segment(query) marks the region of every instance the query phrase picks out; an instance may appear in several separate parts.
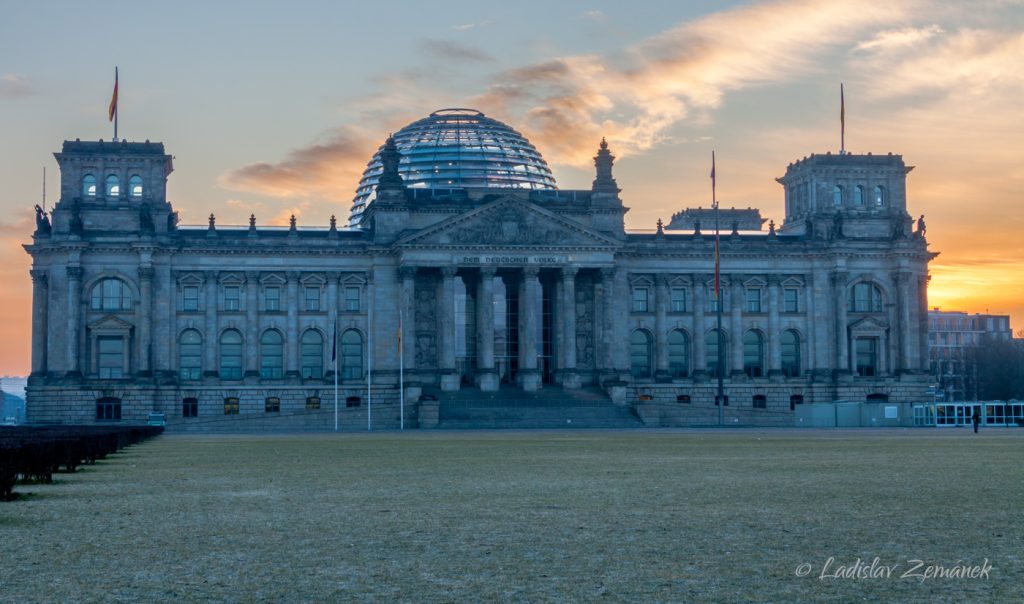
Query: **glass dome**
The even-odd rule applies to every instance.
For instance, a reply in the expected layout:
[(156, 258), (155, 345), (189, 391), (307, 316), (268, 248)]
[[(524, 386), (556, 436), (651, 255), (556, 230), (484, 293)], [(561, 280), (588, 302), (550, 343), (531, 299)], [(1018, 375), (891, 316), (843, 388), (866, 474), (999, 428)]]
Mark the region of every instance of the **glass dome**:
[[(402, 155), (399, 165), (399, 173), (408, 187), (438, 189), (478, 187), (499, 188), (556, 189), (556, 183), (546, 162), (533, 145), (516, 130), (473, 109), (455, 108), (436, 111), (394, 133), (395, 144)], [(358, 223), (367, 204), (373, 199), (382, 168), (380, 155), (383, 144), (373, 156), (362, 176), (354, 199), (349, 222), (352, 226)]]

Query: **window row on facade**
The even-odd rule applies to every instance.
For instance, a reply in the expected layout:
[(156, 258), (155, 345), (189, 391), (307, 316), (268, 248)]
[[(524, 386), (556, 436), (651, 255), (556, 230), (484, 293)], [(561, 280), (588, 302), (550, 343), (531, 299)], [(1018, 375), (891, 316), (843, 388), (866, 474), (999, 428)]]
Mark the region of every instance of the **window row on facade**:
[[(103, 181), (103, 189), (105, 197), (118, 197), (122, 196), (121, 182), (117, 175), (110, 174)], [(82, 181), (82, 195), (86, 197), (97, 197), (98, 193), (98, 182), (97, 177), (90, 173), (83, 176)], [(130, 197), (139, 198), (143, 196), (143, 181), (142, 177), (136, 174), (129, 177), (128, 182), (128, 194)]]
[[(883, 297), (881, 289), (876, 284), (861, 282), (850, 288), (848, 299), (848, 311), (853, 312), (881, 312), (883, 308)], [(654, 286), (646, 284), (632, 286), (631, 295), (631, 311), (635, 313), (648, 313), (654, 310), (653, 296)], [(766, 294), (764, 287), (743, 287), (744, 298), (741, 302), (743, 311), (747, 313), (761, 313), (767, 311)], [(689, 287), (670, 287), (669, 293), (668, 313), (688, 313), (694, 311)], [(798, 313), (804, 311), (801, 288), (785, 287), (781, 291), (782, 297), (780, 310), (784, 313)], [(707, 312), (717, 312), (720, 300), (724, 311), (732, 304), (732, 296), (728, 287), (723, 287), (716, 293), (712, 285), (708, 285), (706, 296), (707, 302)]]

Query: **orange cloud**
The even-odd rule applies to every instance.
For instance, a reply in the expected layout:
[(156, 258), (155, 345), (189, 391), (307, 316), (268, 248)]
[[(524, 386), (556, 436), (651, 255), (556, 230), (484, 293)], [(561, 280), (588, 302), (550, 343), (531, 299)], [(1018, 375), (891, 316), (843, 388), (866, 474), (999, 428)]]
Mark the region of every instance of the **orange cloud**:
[(3, 319), (0, 323), (0, 363), (0, 374), (26, 375), (30, 369), (32, 287), (28, 272), (31, 266), (30, 259), (21, 245), (30, 242), (35, 226), (31, 208), (25, 208), (23, 214), (15, 223), (0, 222), (0, 282), (14, 285), (0, 289), (0, 308), (4, 309)]

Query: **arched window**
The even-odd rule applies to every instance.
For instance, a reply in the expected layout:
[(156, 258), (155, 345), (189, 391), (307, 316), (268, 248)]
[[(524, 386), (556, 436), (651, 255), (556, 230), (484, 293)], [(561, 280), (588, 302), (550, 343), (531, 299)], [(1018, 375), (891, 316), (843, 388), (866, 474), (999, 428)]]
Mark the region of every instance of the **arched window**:
[(260, 342), (260, 356), (261, 360), (260, 373), (261, 378), (272, 379), (279, 379), (283, 377), (283, 336), (276, 330), (271, 329), (265, 332), (262, 336)]
[(781, 362), (783, 375), (787, 377), (799, 377), (801, 373), (800, 344), (800, 337), (794, 330), (787, 330), (782, 333), (780, 340), (781, 348)]
[(220, 338), (220, 375), (221, 379), (242, 379), (242, 347), (243, 340), (241, 334), (236, 330), (228, 330), (223, 332)]
[(875, 186), (873, 194), (874, 207), (880, 207), (884, 206), (885, 202), (884, 188), (881, 186)]
[(132, 310), (132, 295), (127, 285), (121, 280), (114, 278), (108, 278), (101, 281), (92, 288), (90, 306), (92, 310), (102, 310), (109, 311)]
[(143, 193), (143, 181), (141, 177), (137, 175), (132, 175), (129, 180), (129, 195), (136, 198), (141, 197)]
[(630, 339), (630, 349), (631, 371), (632, 375), (637, 378), (650, 377), (651, 373), (651, 337), (643, 330), (638, 329), (632, 332)]
[(743, 339), (744, 371), (749, 377), (759, 377), (763, 376), (763, 337), (758, 331), (750, 330), (745, 333)]
[(718, 329), (713, 329), (706, 333), (706, 343), (705, 341), (707, 373), (712, 377), (719, 377), (719, 351), (722, 350), (721, 358), (722, 362), (721, 370), (723, 378), (728, 370), (727, 339), (723, 331), (720, 336)]
[(323, 375), (323, 338), (318, 331), (311, 329), (303, 333), (301, 340), (301, 374), (303, 378), (321, 378)]
[(854, 285), (850, 290), (849, 303), (849, 312), (882, 312), (882, 297), (881, 290), (875, 285), (870, 283), (862, 282)]
[(180, 379), (185, 380), (197, 380), (201, 378), (202, 366), (202, 338), (199, 332), (193, 329), (183, 331), (179, 338), (179, 371)]
[(669, 370), (672, 377), (684, 377), (688, 376), (690, 363), (689, 340), (686, 334), (680, 330), (672, 330), (668, 336), (668, 350)]
[(833, 188), (832, 194), (833, 198), (833, 203), (835, 207), (841, 207), (843, 204), (843, 190), (841, 186), (836, 185)]
[(361, 334), (358, 331), (350, 329), (343, 333), (341, 339), (341, 377), (344, 379), (361, 379), (363, 375), (363, 342)]
[(857, 185), (854, 190), (854, 206), (864, 206), (864, 189), (862, 185)]
[(118, 177), (114, 175), (110, 175), (106, 178), (105, 191), (105, 196), (112, 197), (120, 196), (120, 186)]
[(91, 174), (86, 174), (82, 180), (82, 196), (95, 197), (97, 193), (97, 181), (95, 176)]

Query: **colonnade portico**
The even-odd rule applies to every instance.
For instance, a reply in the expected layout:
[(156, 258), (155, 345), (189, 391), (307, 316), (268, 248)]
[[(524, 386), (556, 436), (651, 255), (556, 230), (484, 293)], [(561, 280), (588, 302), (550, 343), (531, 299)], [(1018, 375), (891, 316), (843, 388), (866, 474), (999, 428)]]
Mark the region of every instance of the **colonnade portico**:
[[(417, 376), (428, 379), (436, 372), (438, 384), (445, 391), (455, 391), (469, 383), (485, 391), (495, 391), (504, 383), (514, 384), (526, 391), (536, 391), (546, 383), (556, 383), (567, 389), (580, 388), (582, 381), (577, 365), (577, 334), (576, 305), (577, 279), (580, 269), (576, 266), (525, 265), (521, 266), (441, 266), (403, 264), (398, 268), (403, 339), (402, 358), (408, 381), (415, 384)], [(421, 334), (429, 327), (415, 322), (423, 315), (424, 294), (416, 295), (424, 286), (423, 277), (430, 288), (436, 287), (436, 365), (422, 366), (423, 345), (415, 336), (418, 330)], [(461, 290), (472, 300), (473, 318), (458, 316), (468, 302), (458, 306), (455, 299)], [(457, 325), (463, 330), (473, 328), (470, 347), (459, 341)], [(461, 358), (459, 347), (472, 349), (472, 359)], [(504, 286), (505, 296), (499, 296), (495, 283)], [(504, 326), (505, 334), (498, 333), (495, 326)]]

